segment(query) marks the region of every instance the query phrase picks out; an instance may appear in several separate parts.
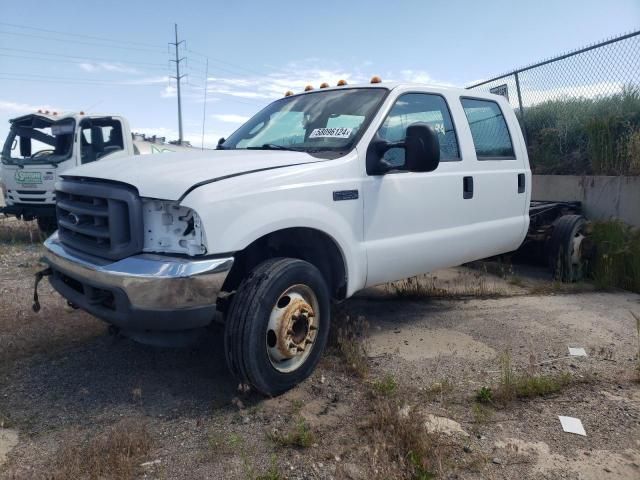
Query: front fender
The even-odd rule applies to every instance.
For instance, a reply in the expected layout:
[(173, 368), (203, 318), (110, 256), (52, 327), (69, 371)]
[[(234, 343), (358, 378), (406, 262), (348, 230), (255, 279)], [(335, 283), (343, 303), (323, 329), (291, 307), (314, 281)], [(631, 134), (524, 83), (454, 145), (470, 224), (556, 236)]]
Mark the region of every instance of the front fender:
[[(237, 189), (232, 189), (235, 194), (221, 195), (221, 191), (214, 191), (207, 188), (197, 189), (184, 199), (182, 204), (194, 209), (201, 217), (207, 240), (207, 250), (209, 254), (216, 254), (240, 251), (261, 237), (282, 229), (301, 227), (311, 228), (323, 232), (334, 240), (343, 256), (347, 275), (347, 295), (350, 295), (364, 286), (366, 279), (366, 255), (362, 240), (362, 199), (334, 202), (332, 196), (332, 191), (338, 187), (332, 183), (319, 182), (314, 184), (307, 183), (239, 194)], [(347, 186), (353, 188), (353, 181)]]

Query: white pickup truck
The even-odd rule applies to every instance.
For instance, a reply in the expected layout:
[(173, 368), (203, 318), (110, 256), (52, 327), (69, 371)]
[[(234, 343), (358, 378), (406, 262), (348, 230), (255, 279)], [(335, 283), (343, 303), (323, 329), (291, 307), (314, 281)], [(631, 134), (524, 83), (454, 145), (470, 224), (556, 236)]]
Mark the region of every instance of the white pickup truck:
[(59, 177), (71, 168), (99, 160), (109, 160), (125, 157), (131, 159), (133, 155), (183, 151), (189, 147), (165, 143), (164, 139), (131, 134), (127, 120), (122, 116), (78, 113), (60, 113), (41, 110), (9, 120), (10, 129), (2, 149), (0, 171), (0, 185), (4, 198), (4, 208), (0, 203), (0, 213), (28, 221), (36, 219), (41, 231), (51, 233), (56, 228), (55, 197), (54, 185)]
[(332, 301), (343, 300), (363, 288), (518, 249), (528, 230), (531, 177), (526, 148), (516, 116), (503, 96), (415, 84), (373, 84), (324, 88), (284, 96), (259, 112), (211, 152), (174, 154), (91, 163), (64, 173), (56, 186), (58, 231), (45, 241), (49, 280), (55, 289), (71, 303), (108, 322), (121, 333), (140, 341), (158, 342), (208, 326), (216, 316), (224, 319), (224, 342), (229, 368), (241, 382), (271, 396), (292, 388), (312, 372), (327, 342)]

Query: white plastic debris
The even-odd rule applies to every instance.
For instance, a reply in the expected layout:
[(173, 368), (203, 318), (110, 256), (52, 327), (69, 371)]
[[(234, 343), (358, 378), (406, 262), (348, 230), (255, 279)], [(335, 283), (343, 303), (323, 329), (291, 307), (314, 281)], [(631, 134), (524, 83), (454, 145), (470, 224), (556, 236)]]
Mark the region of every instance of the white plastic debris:
[(578, 434), (576, 435), (586, 436), (586, 432), (580, 419), (572, 417), (562, 416), (558, 416), (560, 421), (564, 432)]
[(582, 356), (586, 357), (588, 355), (587, 354), (584, 348), (579, 348), (569, 347), (569, 355), (572, 356)]

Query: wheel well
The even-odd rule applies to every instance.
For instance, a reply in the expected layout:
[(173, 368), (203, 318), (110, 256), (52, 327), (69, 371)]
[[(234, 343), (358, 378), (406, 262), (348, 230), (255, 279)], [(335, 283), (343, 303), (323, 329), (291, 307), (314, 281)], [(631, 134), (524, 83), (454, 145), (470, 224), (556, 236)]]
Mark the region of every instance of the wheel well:
[(234, 264), (222, 287), (224, 291), (231, 292), (235, 290), (250, 271), (263, 261), (270, 258), (283, 257), (295, 258), (307, 261), (318, 268), (327, 282), (333, 298), (341, 300), (346, 297), (347, 278), (344, 260), (341, 252), (334, 239), (325, 233), (315, 229), (298, 227), (279, 230), (268, 234), (256, 240), (241, 251), (236, 252)]

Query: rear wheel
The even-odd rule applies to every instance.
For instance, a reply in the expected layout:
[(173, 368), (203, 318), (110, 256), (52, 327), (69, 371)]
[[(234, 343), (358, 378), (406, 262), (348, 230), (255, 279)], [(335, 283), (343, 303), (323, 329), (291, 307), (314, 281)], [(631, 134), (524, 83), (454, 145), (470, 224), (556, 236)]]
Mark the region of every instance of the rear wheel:
[(326, 344), (330, 320), (330, 301), (329, 290), (321, 273), (314, 265), (301, 260), (285, 258), (267, 260), (256, 267), (240, 285), (232, 300), (225, 326), (225, 352), (228, 365), (233, 374), (243, 383), (249, 384), (262, 393), (273, 396), (285, 392), (299, 383), (311, 374), (318, 362)]
[(548, 257), (549, 266), (556, 279), (565, 282), (574, 282), (582, 280), (584, 276), (584, 266), (583, 243), (586, 237), (585, 232), (586, 222), (585, 218), (579, 215), (564, 215), (555, 221), (553, 227), (553, 231), (547, 245)]

